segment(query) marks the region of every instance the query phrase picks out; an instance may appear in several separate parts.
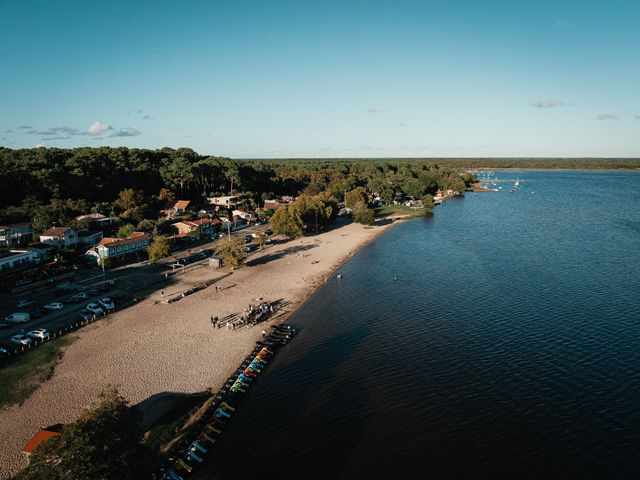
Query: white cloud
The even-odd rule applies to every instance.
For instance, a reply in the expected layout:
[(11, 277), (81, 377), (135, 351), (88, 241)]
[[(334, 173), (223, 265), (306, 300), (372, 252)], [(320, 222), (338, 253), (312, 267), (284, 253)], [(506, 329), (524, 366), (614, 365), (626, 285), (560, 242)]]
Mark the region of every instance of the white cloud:
[(108, 130), (112, 129), (112, 127), (105, 123), (99, 122), (95, 122), (88, 128), (87, 133), (90, 135), (98, 135), (103, 133)]
[(138, 129), (131, 127), (124, 127), (109, 135), (109, 137), (130, 137), (140, 135), (141, 133)]
[(598, 120), (619, 120), (619, 118), (617, 115), (611, 114), (600, 114), (596, 116), (597, 121)]
[(535, 108), (554, 108), (571, 106), (573, 104), (560, 100), (551, 99), (549, 100), (541, 100), (530, 102), (530, 105)]

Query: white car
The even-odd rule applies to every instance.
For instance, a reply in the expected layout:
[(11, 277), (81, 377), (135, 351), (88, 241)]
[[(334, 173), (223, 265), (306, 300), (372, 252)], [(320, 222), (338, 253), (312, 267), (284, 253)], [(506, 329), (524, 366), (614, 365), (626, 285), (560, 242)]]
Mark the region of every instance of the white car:
[(11, 342), (18, 345), (30, 345), (33, 341), (25, 335), (20, 334), (12, 336), (11, 338)]
[(86, 306), (86, 310), (90, 312), (95, 315), (99, 315), (104, 313), (104, 311), (98, 304), (94, 303), (91, 303)]
[(7, 322), (12, 323), (25, 323), (29, 321), (30, 319), (30, 314), (25, 312), (16, 312), (18, 313), (13, 313), (3, 319)]
[(40, 328), (27, 332), (27, 337), (34, 339), (44, 339), (49, 338), (50, 334), (49, 333), (46, 329), (43, 328)]
[(17, 308), (20, 308), (18, 309), (34, 304), (34, 301), (25, 299), (22, 299), (17, 302)]
[(59, 310), (63, 309), (64, 305), (62, 303), (58, 302), (53, 302), (48, 304), (43, 307), (44, 308), (48, 310)]
[(115, 306), (113, 302), (110, 298), (103, 298), (99, 300), (99, 304), (107, 310), (111, 310), (115, 309)]

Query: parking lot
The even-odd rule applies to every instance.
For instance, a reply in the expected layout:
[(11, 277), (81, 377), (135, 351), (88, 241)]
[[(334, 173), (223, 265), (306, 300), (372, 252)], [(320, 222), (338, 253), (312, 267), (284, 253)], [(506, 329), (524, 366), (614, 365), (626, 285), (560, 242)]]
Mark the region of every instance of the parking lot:
[[(59, 283), (36, 293), (13, 294), (3, 293), (0, 297), (0, 348), (10, 352), (21, 349), (22, 345), (11, 341), (12, 337), (39, 329), (45, 329), (50, 333), (62, 330), (81, 321), (86, 321), (91, 317), (87, 316), (87, 305), (92, 304), (100, 305), (100, 299), (111, 299), (114, 308), (96, 315), (98, 318), (131, 303), (135, 296), (132, 292), (165, 278), (165, 273), (197, 263), (205, 263), (213, 253), (215, 240), (174, 252), (168, 257), (160, 261), (157, 268), (152, 268), (148, 260), (108, 270), (104, 276), (98, 267), (78, 267), (72, 280)], [(249, 238), (254, 234), (265, 232), (269, 225), (254, 225), (231, 233), (233, 238)], [(29, 313), (29, 320), (23, 323), (15, 323), (4, 320), (8, 317), (18, 313)], [(51, 305), (57, 303), (61, 305)]]

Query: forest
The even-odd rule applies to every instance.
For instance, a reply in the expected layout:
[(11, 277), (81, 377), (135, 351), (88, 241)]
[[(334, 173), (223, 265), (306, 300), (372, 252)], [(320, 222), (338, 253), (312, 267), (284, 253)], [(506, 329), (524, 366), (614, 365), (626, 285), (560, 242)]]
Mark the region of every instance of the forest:
[(102, 147), (69, 149), (43, 148), (13, 150), (0, 147), (0, 225), (31, 220), (36, 230), (47, 228), (53, 223), (65, 225), (78, 214), (97, 213), (123, 218), (134, 224), (157, 218), (157, 211), (172, 199), (189, 199), (197, 206), (206, 204), (206, 197), (222, 194), (245, 193), (252, 199), (254, 207), (261, 205), (264, 199), (282, 195), (316, 194), (327, 192), (340, 202), (347, 192), (361, 187), (370, 193), (376, 193), (386, 202), (391, 202), (397, 193), (419, 198), (444, 188), (462, 191), (473, 178), (469, 173), (462, 177), (453, 166), (426, 159), (384, 160), (370, 159), (234, 160), (222, 157), (202, 156), (188, 148), (152, 150)]
[(246, 193), (258, 207), (264, 199), (282, 195), (316, 194), (327, 192), (343, 202), (345, 193), (361, 186), (370, 194), (377, 193), (384, 202), (391, 202), (397, 193), (418, 198), (449, 188), (461, 191), (473, 180), (473, 176), (458, 171), (476, 168), (509, 168), (640, 169), (640, 159), (552, 159), (517, 158), (360, 159), (264, 159), (234, 160), (229, 158), (201, 155), (189, 148), (152, 150), (107, 147), (64, 149), (55, 148), (9, 149), (0, 147), (0, 225), (31, 220), (38, 231), (54, 224), (66, 224), (75, 216), (88, 213), (97, 213), (124, 218), (134, 224), (157, 218), (156, 212), (173, 198), (191, 200), (196, 206), (205, 204), (205, 198), (219, 194)]

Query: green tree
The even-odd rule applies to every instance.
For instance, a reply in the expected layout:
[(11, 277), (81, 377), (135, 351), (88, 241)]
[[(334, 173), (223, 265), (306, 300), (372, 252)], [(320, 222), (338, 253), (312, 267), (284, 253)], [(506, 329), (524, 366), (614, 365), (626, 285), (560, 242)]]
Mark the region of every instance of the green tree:
[(215, 247), (216, 252), (222, 257), (224, 265), (232, 266), (234, 267), (240, 265), (246, 257), (245, 246), (244, 240), (240, 238), (232, 239), (222, 238), (217, 241)]
[(368, 202), (368, 197), (363, 187), (358, 187), (354, 189), (345, 193), (345, 207), (353, 209), (357, 205), (360, 203), (364, 203), (365, 207)]
[(132, 234), (134, 230), (134, 226), (131, 224), (125, 224), (118, 229), (117, 236), (120, 238), (127, 238)]
[(146, 232), (150, 232), (154, 230), (156, 226), (156, 222), (152, 220), (148, 219), (142, 219), (138, 224), (136, 228), (138, 230)]
[(36, 208), (35, 213), (32, 224), (33, 228), (37, 231), (43, 231), (52, 226), (54, 222), (58, 222), (58, 214), (52, 207), (48, 206), (41, 206)]
[(429, 195), (425, 195), (421, 200), (425, 213), (432, 213), (434, 206), (433, 196)]
[(169, 239), (165, 237), (161, 236), (156, 236), (151, 244), (148, 248), (148, 252), (150, 263), (155, 265), (159, 260), (168, 256), (171, 252), (171, 244)]
[(358, 202), (353, 208), (353, 218), (355, 222), (360, 223), (366, 225), (370, 225), (374, 223), (374, 219), (375, 215), (373, 210), (368, 208), (364, 202)]
[(272, 229), (275, 234), (280, 234), (285, 235), (289, 238), (296, 238), (302, 235), (304, 226), (299, 209), (292, 205), (288, 205), (285, 207), (278, 208), (270, 219), (270, 224)]
[(60, 436), (54, 437), (42, 443), (31, 455), (28, 467), (18, 474), (16, 480), (85, 480), (134, 479), (145, 478), (150, 456), (142, 441), (144, 432), (140, 426), (140, 412), (132, 406), (120, 395), (115, 387), (110, 386), (100, 393), (98, 406), (92, 410), (87, 410), (74, 422), (65, 426)]
[(255, 238), (255, 242), (260, 248), (261, 251), (263, 247), (266, 244), (267, 238), (265, 234), (263, 233), (259, 233)]

